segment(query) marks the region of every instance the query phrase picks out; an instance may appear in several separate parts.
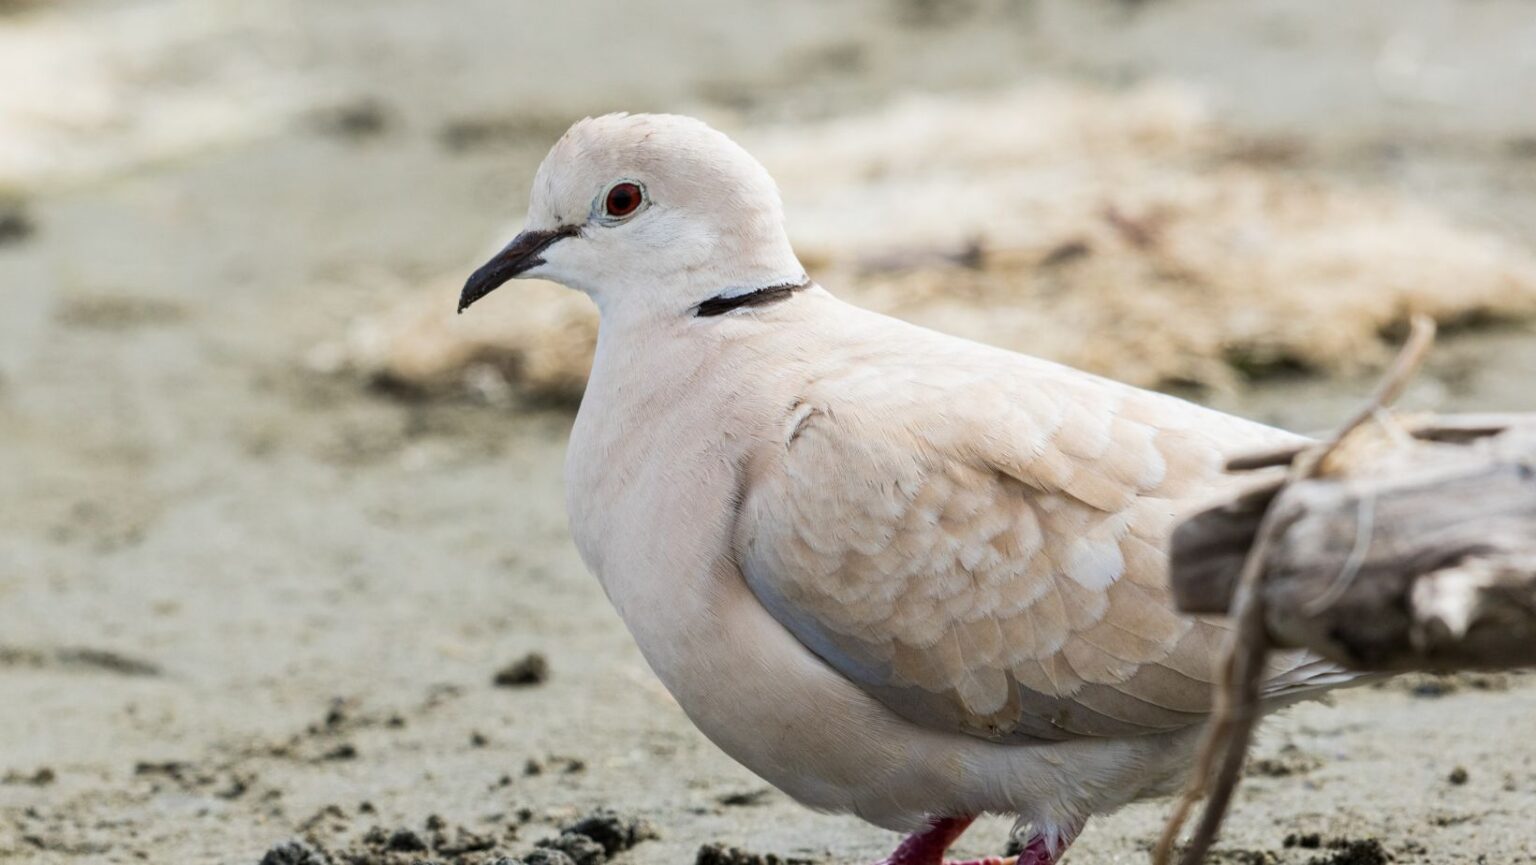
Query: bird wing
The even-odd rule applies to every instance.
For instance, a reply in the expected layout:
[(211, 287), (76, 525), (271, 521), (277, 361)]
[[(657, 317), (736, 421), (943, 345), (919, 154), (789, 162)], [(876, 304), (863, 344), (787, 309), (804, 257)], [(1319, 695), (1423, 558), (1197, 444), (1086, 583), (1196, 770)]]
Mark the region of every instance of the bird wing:
[[(1168, 582), (1166, 543), (1177, 515), (1233, 482), (1222, 471), (1225, 453), (1296, 439), (1286, 433), (1180, 401), (1018, 355), (958, 352), (861, 360), (811, 383), (749, 467), (735, 538), (736, 557), (753, 592), (778, 620), (826, 662), (903, 717), (927, 727), (1013, 742), (1146, 734), (1198, 724), (1211, 709), (1216, 662), (1227, 628), (1219, 621), (1182, 616), (1173, 609)], [(1267, 690), (1276, 696), (1334, 682), (1338, 669), (1294, 652), (1277, 659)]]

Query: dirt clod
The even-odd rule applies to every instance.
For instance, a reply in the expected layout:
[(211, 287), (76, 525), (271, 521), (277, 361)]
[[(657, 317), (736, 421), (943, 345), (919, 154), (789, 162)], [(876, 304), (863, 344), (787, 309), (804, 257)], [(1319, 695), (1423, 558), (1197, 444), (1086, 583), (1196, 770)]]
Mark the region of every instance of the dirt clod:
[[(485, 865), (496, 860), (499, 844), (515, 839), (515, 830), (503, 834), (476, 832), (434, 814), (427, 817), (419, 831), (408, 826), (373, 826), (349, 842), (338, 836), (349, 830), (345, 823), (300, 830), (306, 839), (317, 849), (325, 862), (335, 865), (419, 865), (426, 862), (435, 865)], [(326, 828), (327, 832), (315, 832), (316, 828)]]
[(1468, 782), (1470, 776), (1468, 771), (1465, 767), (1457, 766), (1452, 770), (1447, 779), (1451, 784), (1459, 786), (1464, 785)]
[(601, 865), (606, 859), (606, 852), (603, 846), (584, 834), (573, 832), (565, 832), (555, 838), (545, 839), (536, 843), (538, 847), (551, 850), (557, 850), (567, 855), (577, 865)]
[(781, 857), (775, 854), (761, 854), (749, 852), (736, 847), (715, 843), (702, 846), (696, 854), (695, 865), (811, 865), (812, 860), (803, 858)]
[(1208, 862), (1231, 863), (1231, 865), (1278, 865), (1280, 858), (1274, 851), (1266, 850), (1236, 849), (1225, 850), (1219, 849), (1211, 851), (1208, 855)]
[(1340, 839), (1331, 840), (1327, 846), (1333, 852), (1325, 857), (1315, 857), (1309, 860), (1309, 865), (1384, 865), (1394, 860), (1392, 856), (1377, 839)]
[(496, 846), (496, 839), (491, 836), (473, 832), (459, 825), (450, 832), (442, 831), (434, 833), (431, 846), (438, 853), (452, 857), (491, 850)]
[(1319, 849), (1322, 845), (1322, 836), (1318, 833), (1293, 833), (1286, 836), (1283, 842), (1285, 848)]
[(259, 865), (330, 865), (330, 860), (318, 851), (301, 841), (289, 840), (275, 845), (267, 851), (259, 861)]
[(56, 779), (56, 774), (54, 770), (48, 767), (42, 767), (31, 773), (11, 771), (0, 777), (0, 784), (28, 785), (42, 787), (53, 783)]
[(551, 848), (537, 848), (524, 857), (523, 862), (527, 865), (575, 865), (574, 860), (563, 851)]
[(188, 763), (181, 761), (138, 761), (134, 767), (134, 775), (139, 776), (163, 776), (179, 781), (185, 779), (191, 768)]
[(319, 759), (322, 761), (338, 761), (351, 760), (355, 759), (359, 756), (359, 752), (355, 745), (348, 743), (344, 743), (324, 753)]
[(530, 758), (525, 762), (523, 775), (531, 777), (541, 775), (548, 771), (561, 774), (578, 774), (586, 769), (585, 761), (579, 758), (555, 755), (551, 755), (542, 760)]
[(494, 676), (493, 684), (499, 687), (528, 687), (542, 684), (548, 681), (550, 674), (549, 661), (542, 653), (532, 652), (500, 669)]
[(753, 790), (737, 792), (718, 797), (717, 801), (722, 805), (732, 807), (753, 806), (763, 804), (771, 795), (772, 791), (766, 787)]
[(1286, 745), (1275, 757), (1251, 759), (1245, 769), (1247, 775), (1277, 778), (1281, 778), (1304, 774), (1320, 767), (1321, 761), (1315, 756), (1304, 752), (1293, 745)]
[(657, 839), (660, 835), (652, 824), (641, 818), (623, 816), (605, 809), (599, 809), (573, 823), (562, 827), (562, 833), (575, 833), (589, 838), (601, 845), (606, 855), (611, 856), (630, 849), (644, 841)]
[(329, 804), (322, 807), (309, 817), (299, 823), (296, 828), (300, 834), (306, 834), (329, 822), (344, 822), (347, 818), (346, 814), (338, 805)]
[(407, 852), (424, 851), (428, 849), (426, 842), (414, 831), (402, 828), (394, 831), (389, 837), (385, 846), (388, 850)]

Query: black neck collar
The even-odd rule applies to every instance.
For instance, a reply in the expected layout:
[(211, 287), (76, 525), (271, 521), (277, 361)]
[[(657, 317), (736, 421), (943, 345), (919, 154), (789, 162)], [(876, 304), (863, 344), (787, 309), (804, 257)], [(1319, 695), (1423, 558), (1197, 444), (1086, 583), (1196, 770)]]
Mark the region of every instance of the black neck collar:
[(765, 306), (789, 299), (796, 293), (809, 287), (814, 283), (807, 278), (797, 283), (787, 283), (765, 287), (737, 295), (729, 296), (720, 295), (707, 299), (696, 306), (695, 317), (712, 317), (721, 315), (739, 308)]

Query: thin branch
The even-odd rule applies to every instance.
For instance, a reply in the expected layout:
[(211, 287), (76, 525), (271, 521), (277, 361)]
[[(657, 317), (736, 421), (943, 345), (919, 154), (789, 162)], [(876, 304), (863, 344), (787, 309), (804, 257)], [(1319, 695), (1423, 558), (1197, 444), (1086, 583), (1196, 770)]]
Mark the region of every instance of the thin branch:
[[(1176, 840), (1200, 798), (1208, 798), (1202, 818), (1181, 859), (1181, 865), (1200, 865), (1214, 842), (1234, 795), (1260, 711), (1260, 686), (1270, 647), (1265, 624), (1265, 605), (1262, 583), (1269, 552), (1278, 535), (1275, 503), (1285, 491), (1282, 486), (1262, 518), (1236, 587), (1231, 613), (1237, 625), (1222, 661), (1215, 706), (1190, 779), (1153, 851), (1153, 865), (1169, 865)], [(1421, 366), (1434, 340), (1435, 326), (1430, 318), (1416, 315), (1407, 341), (1394, 363), (1363, 406), (1322, 443), (1292, 451), (1285, 486), (1313, 476), (1350, 434), (1396, 401)], [(1229, 467), (1258, 467), (1285, 463), (1271, 462), (1280, 452), (1231, 463)]]

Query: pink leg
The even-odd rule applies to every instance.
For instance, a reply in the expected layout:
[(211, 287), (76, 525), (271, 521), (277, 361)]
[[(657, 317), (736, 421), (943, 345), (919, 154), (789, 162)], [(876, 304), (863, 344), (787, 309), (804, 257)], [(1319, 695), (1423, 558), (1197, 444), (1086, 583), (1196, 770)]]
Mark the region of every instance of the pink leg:
[(974, 821), (974, 817), (957, 818), (937, 818), (932, 820), (928, 828), (905, 838), (891, 855), (878, 865), (943, 865), (943, 855)]
[(1052, 853), (1042, 836), (1032, 837), (1018, 856), (994, 857), (956, 862), (944, 860), (943, 855), (974, 821), (974, 817), (935, 818), (928, 828), (904, 839), (894, 852), (878, 865), (1053, 865), (1073, 838), (1063, 838), (1062, 849)]
[(1016, 856), (1016, 865), (1054, 865), (1061, 854), (1065, 852), (1065, 847), (1070, 844), (1070, 838), (1065, 841), (1062, 849), (1053, 854), (1048, 847), (1044, 838), (1036, 834), (1028, 840), (1024, 849)]

